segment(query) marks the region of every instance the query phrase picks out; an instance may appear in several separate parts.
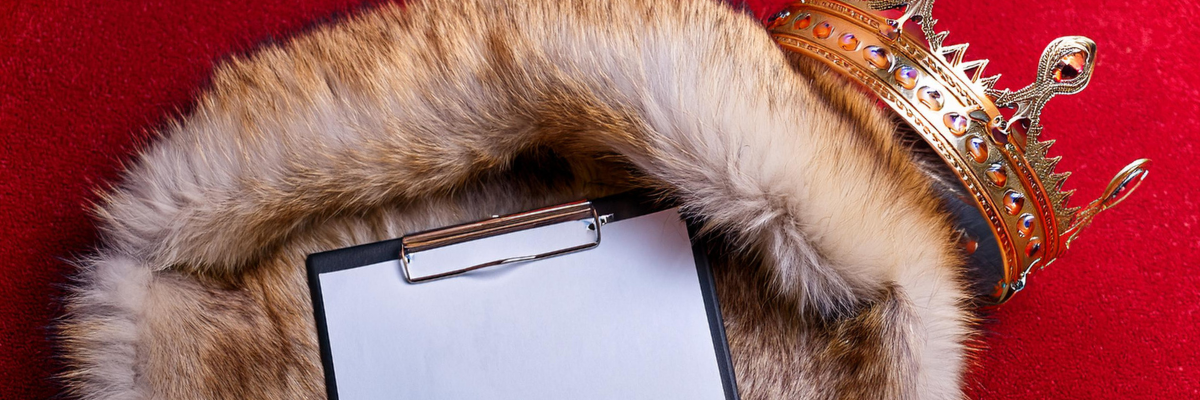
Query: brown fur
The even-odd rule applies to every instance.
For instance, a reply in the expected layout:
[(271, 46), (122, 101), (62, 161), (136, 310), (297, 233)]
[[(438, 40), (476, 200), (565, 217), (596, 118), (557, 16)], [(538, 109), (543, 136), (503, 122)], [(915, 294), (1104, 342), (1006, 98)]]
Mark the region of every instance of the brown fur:
[(562, 1), (532, 4), (513, 0), (495, 2), (415, 3), (404, 9), (389, 5), (222, 65), (192, 113), (164, 132), (98, 209), (106, 240), (95, 259), (86, 262), (62, 329), (71, 393), (86, 398), (320, 398), (323, 388), (302, 261), (308, 253), (401, 236), (405, 233), (579, 198), (601, 196), (634, 186), (656, 188), (705, 220), (733, 249), (717, 257), (718, 289), (743, 398), (957, 398), (970, 329), (950, 227), (932, 190), (894, 134), (892, 122), (864, 95), (816, 66), (783, 56), (753, 19), (712, 2)]

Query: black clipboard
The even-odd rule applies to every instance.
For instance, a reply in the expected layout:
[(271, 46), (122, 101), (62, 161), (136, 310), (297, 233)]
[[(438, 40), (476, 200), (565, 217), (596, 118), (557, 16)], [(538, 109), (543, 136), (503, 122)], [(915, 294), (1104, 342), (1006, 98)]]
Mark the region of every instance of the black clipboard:
[[(548, 258), (567, 254), (578, 253), (577, 257), (585, 257), (589, 249), (601, 245), (603, 226), (661, 212), (672, 207), (653, 202), (642, 192), (631, 192), (594, 200), (577, 202), (506, 216), (496, 216), (487, 220), (418, 233), (400, 238), (308, 255), (306, 264), (328, 398), (339, 399), (338, 376), (331, 345), (329, 319), (326, 314), (325, 299), (322, 294), (322, 275), (396, 261), (406, 285), (437, 285), (441, 279), (455, 279), (459, 276), (485, 272), (489, 268), (523, 268), (525, 263), (536, 263)], [(419, 274), (410, 270), (409, 262), (415, 254), (428, 249), (431, 242), (458, 244), (481, 238), (509, 233), (573, 219), (587, 223), (587, 229), (595, 229), (596, 245), (580, 244), (556, 251), (519, 255), (485, 263), (460, 266), (448, 270), (425, 274)], [(716, 293), (713, 274), (701, 242), (692, 239), (690, 247), (695, 266), (717, 368), (724, 399), (738, 399), (732, 363)], [(696, 233), (695, 224), (687, 223), (687, 236), (694, 239)]]

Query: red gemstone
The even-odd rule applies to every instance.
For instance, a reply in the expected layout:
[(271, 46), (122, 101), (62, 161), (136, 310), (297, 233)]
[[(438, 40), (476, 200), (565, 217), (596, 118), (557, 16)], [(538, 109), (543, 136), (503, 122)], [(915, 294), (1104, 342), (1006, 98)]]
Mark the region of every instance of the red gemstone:
[(1087, 53), (1081, 50), (1066, 55), (1057, 62), (1052, 71), (1052, 76), (1055, 82), (1062, 82), (1074, 80), (1081, 75), (1087, 66)]
[(888, 19), (885, 25), (880, 30), (883, 35), (889, 39), (894, 40), (898, 38), (901, 32), (901, 30), (899, 22), (893, 19)]
[(813, 29), (813, 33), (815, 37), (819, 39), (823, 39), (827, 38), (832, 34), (833, 30), (832, 25), (827, 22), (822, 22), (824, 23), (819, 24)]
[(943, 106), (943, 97), (938, 90), (928, 86), (925, 86), (918, 90), (918, 97), (921, 103), (933, 111), (939, 111)]
[(811, 16), (807, 15), (797, 19), (793, 25), (795, 29), (804, 29), (808, 28), (811, 24), (812, 20)]
[(890, 67), (892, 62), (891, 57), (887, 50), (877, 46), (869, 46), (863, 49), (863, 55), (865, 60), (866, 60), (877, 69), (886, 70)]
[(987, 161), (989, 152), (985, 141), (981, 137), (973, 136), (967, 141), (967, 148), (973, 159), (978, 163), (983, 163)]
[(1018, 233), (1021, 237), (1025, 237), (1029, 236), (1032, 232), (1034, 227), (1035, 217), (1031, 214), (1025, 214), (1020, 217), (1018, 224)]
[(963, 249), (968, 255), (972, 254), (976, 252), (978, 248), (978, 241), (968, 238), (964, 238), (961, 243)]
[(772, 29), (782, 24), (785, 19), (791, 14), (788, 10), (783, 10), (771, 16), (767, 21), (767, 29)]
[(904, 65), (896, 69), (894, 76), (898, 83), (904, 88), (910, 90), (914, 88), (921, 73), (911, 66)]
[(961, 136), (966, 132), (969, 124), (969, 120), (960, 114), (952, 112), (946, 114), (944, 117), (944, 123), (954, 135)]
[(1006, 172), (1006, 168), (1001, 164), (997, 163), (991, 165), (986, 172), (986, 174), (991, 181), (995, 186), (1002, 187), (1005, 185), (1007, 177)]
[(1020, 213), (1024, 203), (1024, 199), (1023, 195), (1017, 192), (1011, 190), (1006, 193), (1004, 202), (1006, 211), (1011, 215), (1016, 215)]
[(839, 46), (843, 49), (849, 51), (853, 51), (857, 49), (859, 44), (859, 40), (852, 34), (847, 33), (841, 36), (839, 40)]
[(1041, 239), (1037, 237), (1034, 237), (1029, 240), (1025, 250), (1027, 255), (1032, 258), (1040, 257), (1042, 250), (1042, 243)]

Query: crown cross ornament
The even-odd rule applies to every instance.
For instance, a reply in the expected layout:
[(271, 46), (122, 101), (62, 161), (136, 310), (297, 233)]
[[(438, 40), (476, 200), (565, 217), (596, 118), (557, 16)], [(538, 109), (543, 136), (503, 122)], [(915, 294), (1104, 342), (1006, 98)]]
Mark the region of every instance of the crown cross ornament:
[(944, 45), (948, 32), (935, 32), (936, 21), (931, 18), (934, 0), (800, 0), (767, 21), (773, 37), (781, 47), (821, 61), (871, 91), (895, 111), (930, 145), (957, 177), (989, 226), (997, 244), (1003, 269), (994, 283), (989, 282), (987, 296), (993, 303), (1003, 303), (1025, 286), (1026, 277), (1035, 267), (1041, 268), (1054, 261), (1098, 214), (1125, 199), (1145, 177), (1149, 160), (1136, 160), (1117, 174), (1101, 197), (1082, 208), (1067, 206), (1072, 191), (1061, 191), (1068, 174), (1053, 171), (1061, 157), (1047, 158), (1047, 150), (1053, 142), (1039, 140), (1043, 129), (1039, 119), (1042, 109), (1054, 95), (1079, 93), (1089, 82), (1095, 65), (1096, 47), (1092, 40), (1077, 36), (1055, 39), (1043, 52), (1034, 83), (1015, 91), (994, 89), (1000, 75), (984, 76), (987, 60), (963, 61), (968, 44)]

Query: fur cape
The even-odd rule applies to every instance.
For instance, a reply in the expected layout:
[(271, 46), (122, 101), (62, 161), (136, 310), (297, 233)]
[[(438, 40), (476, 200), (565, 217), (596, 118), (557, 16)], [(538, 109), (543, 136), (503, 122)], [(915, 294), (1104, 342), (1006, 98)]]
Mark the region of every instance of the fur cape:
[(427, 1), (400, 6), (387, 5), (222, 64), (193, 110), (162, 131), (96, 207), (104, 240), (92, 258), (84, 261), (60, 331), (70, 395), (90, 399), (320, 398), (325, 394), (303, 264), (308, 253), (397, 237), (410, 232), (637, 187), (656, 189), (705, 221), (729, 246), (713, 251), (718, 289), (742, 398), (960, 398), (972, 329), (952, 227), (929, 181), (895, 133), (896, 125), (871, 99), (823, 69), (782, 53), (753, 18), (714, 1)]

